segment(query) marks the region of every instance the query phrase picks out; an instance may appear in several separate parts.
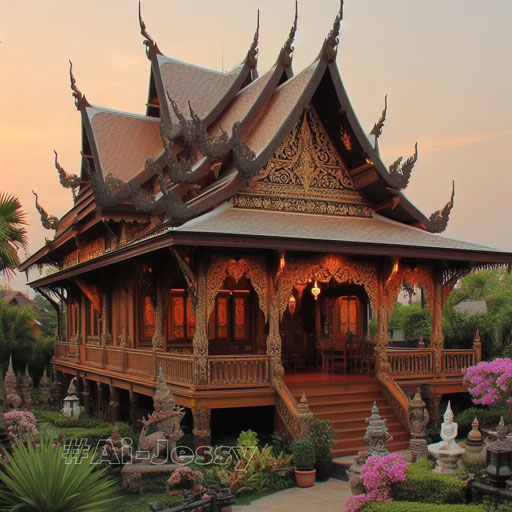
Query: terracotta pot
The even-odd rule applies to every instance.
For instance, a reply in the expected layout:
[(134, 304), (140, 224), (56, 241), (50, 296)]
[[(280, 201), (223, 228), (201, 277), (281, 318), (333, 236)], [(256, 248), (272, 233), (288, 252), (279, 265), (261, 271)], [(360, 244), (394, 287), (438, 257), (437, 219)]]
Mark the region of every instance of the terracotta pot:
[(296, 482), (299, 487), (305, 488), (314, 486), (316, 475), (316, 469), (308, 471), (300, 471), (295, 468), (295, 474)]

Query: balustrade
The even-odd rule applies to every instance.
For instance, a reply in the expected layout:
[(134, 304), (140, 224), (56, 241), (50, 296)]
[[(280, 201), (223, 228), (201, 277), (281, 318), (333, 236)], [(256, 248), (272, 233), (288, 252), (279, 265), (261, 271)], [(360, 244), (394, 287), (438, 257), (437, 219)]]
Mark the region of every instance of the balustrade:
[(209, 385), (244, 385), (269, 384), (269, 360), (268, 356), (209, 356)]
[(430, 349), (412, 349), (408, 350), (388, 350), (388, 360), (391, 366), (392, 374), (396, 377), (402, 377), (414, 375), (432, 375), (433, 371), (433, 351)]
[(148, 350), (131, 349), (126, 349), (126, 369), (130, 371), (138, 372), (147, 374), (152, 375), (154, 371), (154, 363), (153, 352)]
[(98, 365), (103, 365), (103, 351), (101, 346), (93, 345), (86, 345), (86, 359), (87, 363)]
[(124, 367), (124, 352), (122, 348), (114, 347), (105, 347), (106, 357), (105, 362), (107, 366), (116, 368), (121, 369)]
[(442, 350), (442, 373), (445, 375), (462, 375), (464, 370), (465, 369), (475, 364), (475, 350), (471, 349), (472, 350)]
[(67, 343), (55, 341), (55, 347), (54, 351), (55, 353), (55, 357), (67, 357)]
[(157, 354), (157, 366), (162, 368), (168, 380), (179, 383), (191, 384), (193, 381), (193, 377), (194, 363), (193, 356), (189, 355), (176, 355), (161, 352)]

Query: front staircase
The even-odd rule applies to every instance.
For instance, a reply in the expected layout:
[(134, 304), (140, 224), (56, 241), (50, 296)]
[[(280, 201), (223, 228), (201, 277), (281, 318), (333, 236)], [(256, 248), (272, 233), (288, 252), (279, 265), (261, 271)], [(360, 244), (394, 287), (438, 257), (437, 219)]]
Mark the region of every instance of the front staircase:
[(367, 450), (368, 446), (363, 440), (367, 425), (364, 419), (370, 416), (372, 405), (376, 401), (381, 416), (387, 420), (387, 427), (394, 439), (386, 444), (389, 451), (407, 450), (409, 441), (409, 434), (395, 416), (391, 408), (382, 394), (378, 382), (370, 377), (350, 376), (343, 379), (326, 381), (320, 377), (307, 379), (290, 377), (284, 379), (292, 395), (299, 401), (304, 390), (311, 410), (317, 418), (327, 419), (331, 420), (333, 428), (337, 431), (335, 437), (336, 441), (332, 454), (334, 458), (355, 455), (358, 451)]

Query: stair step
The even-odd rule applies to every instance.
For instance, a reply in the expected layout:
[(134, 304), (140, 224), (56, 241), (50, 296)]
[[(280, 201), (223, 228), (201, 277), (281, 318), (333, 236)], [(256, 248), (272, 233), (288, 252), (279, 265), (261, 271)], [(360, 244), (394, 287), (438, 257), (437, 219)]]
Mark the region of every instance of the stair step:
[[(360, 451), (368, 451), (368, 445), (361, 444), (360, 446), (356, 446), (347, 448), (334, 448), (331, 454), (334, 458), (350, 456), (355, 455)], [(392, 442), (386, 444), (386, 448), (391, 452), (399, 451), (408, 449), (409, 445), (409, 441), (401, 441), (399, 442)]]

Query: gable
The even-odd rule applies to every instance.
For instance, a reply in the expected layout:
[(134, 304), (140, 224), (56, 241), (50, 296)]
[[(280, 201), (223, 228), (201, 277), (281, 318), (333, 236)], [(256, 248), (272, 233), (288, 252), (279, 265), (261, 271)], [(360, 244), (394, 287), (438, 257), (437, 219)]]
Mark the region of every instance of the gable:
[(361, 194), (357, 191), (344, 163), (335, 148), (314, 108), (306, 109), (282, 144), (263, 168), (253, 176), (249, 185), (233, 198), (234, 206), (246, 208), (258, 208), (297, 212), (349, 216), (371, 216), (371, 210)]

